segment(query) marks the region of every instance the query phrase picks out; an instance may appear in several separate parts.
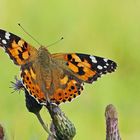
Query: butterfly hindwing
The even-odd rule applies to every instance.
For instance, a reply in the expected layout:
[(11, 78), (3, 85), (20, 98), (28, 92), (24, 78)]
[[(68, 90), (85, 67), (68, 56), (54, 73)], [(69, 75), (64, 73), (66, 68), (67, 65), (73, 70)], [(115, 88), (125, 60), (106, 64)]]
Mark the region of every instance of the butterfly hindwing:
[(25, 65), (21, 67), (21, 76), (24, 87), (26, 88), (29, 94), (30, 95), (37, 100), (37, 102), (41, 104), (44, 103), (45, 105), (46, 101), (45, 93), (43, 93), (39, 85), (38, 84), (36, 77), (36, 74), (32, 66), (32, 63), (28, 63), (28, 65)]
[(60, 79), (60, 85), (57, 89), (56, 88), (54, 92), (50, 97), (51, 101), (57, 103), (55, 104), (59, 104), (63, 102), (69, 101), (69, 102), (73, 100), (71, 99), (73, 99), (80, 95), (82, 90), (83, 90), (83, 82), (77, 78), (67, 73), (67, 74), (65, 73), (64, 77)]
[[(48, 87), (48, 82), (47, 78), (43, 77), (45, 78), (41, 80), (45, 82), (43, 82), (40, 86), (38, 82), (39, 80), (37, 76), (37, 72), (35, 69), (35, 68), (32, 63), (28, 63), (26, 66), (26, 64), (21, 67), (21, 75), (24, 87), (25, 87), (30, 95), (36, 99), (38, 103), (42, 104), (46, 104), (46, 100), (54, 103), (59, 104), (63, 102), (70, 101), (74, 98), (81, 94), (81, 92), (83, 89), (83, 82), (79, 79), (66, 70), (64, 70), (60, 72), (56, 67), (58, 75), (53, 71), (52, 72), (52, 76), (49, 83), (51, 83)], [(47, 92), (43, 92), (43, 84), (46, 85), (45, 87), (45, 91)], [(44, 76), (47, 74), (49, 74), (45, 71), (44, 72)], [(50, 75), (46, 76), (48, 77)], [(54, 76), (53, 74), (54, 72)]]
[(30, 53), (32, 49), (35, 50), (35, 47), (34, 49), (27, 43), (22, 39), (19, 37), (13, 34), (0, 29), (0, 47), (2, 47), (10, 57), (16, 65), (21, 65), (26, 63), (30, 56)]

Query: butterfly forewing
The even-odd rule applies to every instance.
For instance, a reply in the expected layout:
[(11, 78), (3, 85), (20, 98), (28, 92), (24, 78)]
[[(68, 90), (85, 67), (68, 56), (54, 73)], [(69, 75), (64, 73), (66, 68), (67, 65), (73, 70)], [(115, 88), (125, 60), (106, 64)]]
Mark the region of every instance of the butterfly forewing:
[(67, 65), (68, 69), (70, 69), (77, 77), (85, 82), (90, 83), (97, 80), (97, 78), (101, 76), (103, 74), (110, 73), (114, 71), (116, 69), (117, 65), (114, 61), (104, 58), (96, 56), (84, 54), (74, 53), (70, 54), (54, 54), (53, 57), (62, 61), (64, 60), (66, 61), (65, 65)]
[(32, 47), (22, 39), (19, 37), (13, 34), (0, 29), (0, 47), (4, 48), (4, 49), (8, 54), (13, 61), (16, 65), (21, 65), (26, 63), (30, 56), (30, 54)]

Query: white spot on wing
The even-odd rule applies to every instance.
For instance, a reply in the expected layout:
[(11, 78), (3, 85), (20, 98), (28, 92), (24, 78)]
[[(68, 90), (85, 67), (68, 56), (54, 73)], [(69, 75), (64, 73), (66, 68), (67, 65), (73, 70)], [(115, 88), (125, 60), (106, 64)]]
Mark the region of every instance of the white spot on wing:
[(10, 33), (8, 32), (5, 33), (5, 37), (8, 41), (10, 38)]
[(105, 58), (103, 60), (106, 62), (109, 60)]
[(3, 44), (7, 44), (6, 40), (3, 39), (2, 42)]
[(96, 67), (100, 70), (104, 69), (103, 68), (103, 67), (99, 65)]
[(90, 58), (93, 63), (97, 63), (97, 61), (95, 57), (94, 56), (90, 56)]
[(108, 66), (104, 66), (105, 70), (107, 67)]

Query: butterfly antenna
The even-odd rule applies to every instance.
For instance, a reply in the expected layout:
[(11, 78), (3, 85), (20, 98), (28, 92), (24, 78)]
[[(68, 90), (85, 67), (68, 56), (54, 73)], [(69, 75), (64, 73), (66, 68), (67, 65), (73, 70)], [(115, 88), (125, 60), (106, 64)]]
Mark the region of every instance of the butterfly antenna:
[(39, 42), (30, 34), (26, 31), (20, 23), (18, 23), (19, 27), (29, 36), (38, 44), (41, 46), (42, 46), (40, 42)]
[(60, 39), (51, 44), (46, 47), (48, 47), (52, 46), (58, 43), (65, 38), (61, 37)]

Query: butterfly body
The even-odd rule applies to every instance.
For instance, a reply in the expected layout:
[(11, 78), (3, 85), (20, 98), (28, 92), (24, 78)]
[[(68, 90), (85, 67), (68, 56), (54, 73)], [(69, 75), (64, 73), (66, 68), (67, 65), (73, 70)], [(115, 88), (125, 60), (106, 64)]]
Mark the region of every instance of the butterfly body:
[(46, 101), (50, 101), (58, 104), (62, 102), (70, 101), (77, 96), (80, 95), (83, 88), (83, 83), (91, 83), (95, 81), (103, 74), (114, 71), (116, 67), (116, 63), (111, 60), (91, 55), (76, 53), (69, 53), (65, 54), (61, 53), (55, 54), (51, 54), (46, 47), (41, 46), (39, 49), (34, 48), (19, 37), (11, 33), (7, 32), (3, 30), (0, 30), (0, 46), (5, 49), (5, 50), (16, 65), (19, 65), (21, 69), (21, 76), (23, 84), (28, 91), (31, 96), (35, 98), (38, 103), (42, 104), (46, 104)]
[(40, 47), (37, 51), (36, 56), (32, 61), (28, 61), (30, 62), (26, 64), (21, 66), (21, 74), (22, 80), (27, 89), (31, 90), (28, 92), (33, 93), (36, 95), (32, 95), (34, 96), (37, 97), (39, 92), (42, 96), (41, 95), (37, 98), (41, 97), (45, 99), (43, 100), (45, 101), (47, 97), (47, 101), (48, 99), (49, 101), (49, 97), (48, 96), (52, 95), (55, 91), (53, 90), (55, 89), (59, 86), (56, 85), (59, 85), (59, 80), (58, 80), (61, 75), (63, 71), (58, 67), (56, 67), (56, 63), (52, 59), (51, 55), (45, 47)]

